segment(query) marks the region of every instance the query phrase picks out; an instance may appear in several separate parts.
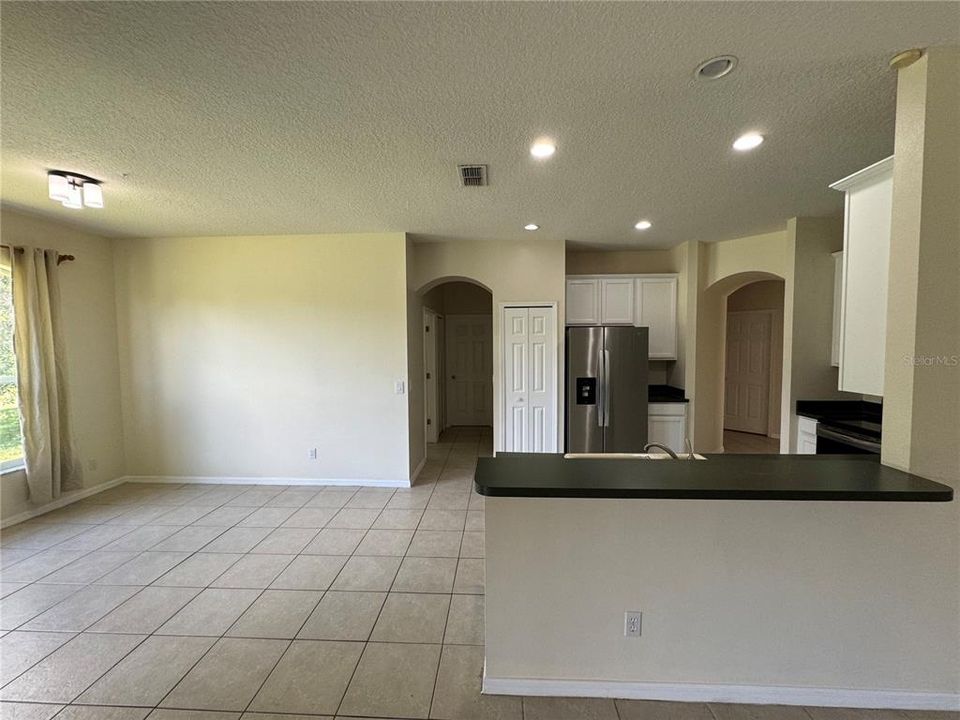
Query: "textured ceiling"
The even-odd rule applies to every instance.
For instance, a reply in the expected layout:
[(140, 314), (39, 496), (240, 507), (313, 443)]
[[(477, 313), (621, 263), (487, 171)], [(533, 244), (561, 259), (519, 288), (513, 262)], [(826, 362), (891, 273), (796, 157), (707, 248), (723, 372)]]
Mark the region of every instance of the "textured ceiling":
[[(508, 239), (521, 237), (524, 222), (540, 223), (540, 237), (561, 238), (576, 246), (665, 247), (690, 239), (715, 240), (774, 229), (790, 216), (837, 214), (841, 198), (827, 184), (892, 152), (895, 79), (886, 62), (905, 47), (960, 43), (960, 3), (350, 3), (2, 2), (2, 17), (2, 201), (10, 206), (58, 217), (116, 237), (379, 231), (406, 231), (424, 238)], [(76, 171), (105, 180), (105, 210), (66, 211), (47, 199), (44, 174), (49, 167)], [(693, 80), (693, 69), (701, 60), (727, 52), (741, 58), (736, 73), (709, 85)], [(488, 163), (491, 186), (479, 190), (457, 187), (457, 163)], [(735, 154), (729, 143), (746, 129), (764, 131), (768, 141), (754, 153)], [(530, 159), (527, 146), (541, 134), (555, 138), (559, 151), (546, 163)], [(654, 228), (641, 234), (631, 227), (641, 216), (653, 220)]]

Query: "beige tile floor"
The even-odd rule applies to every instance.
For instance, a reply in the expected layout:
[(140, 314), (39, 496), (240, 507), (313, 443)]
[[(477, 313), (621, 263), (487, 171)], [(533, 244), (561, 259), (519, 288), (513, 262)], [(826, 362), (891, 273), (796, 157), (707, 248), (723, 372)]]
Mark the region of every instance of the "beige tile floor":
[(491, 453), (490, 430), (460, 427), (431, 449), (419, 483), (411, 489), (126, 484), (2, 532), (0, 539), (0, 711), (4, 720), (234, 720), (297, 720), (297, 716), (527, 720), (901, 720), (957, 718), (957, 714), (939, 714), (599, 700), (482, 696), (484, 505), (471, 486), (476, 457)]

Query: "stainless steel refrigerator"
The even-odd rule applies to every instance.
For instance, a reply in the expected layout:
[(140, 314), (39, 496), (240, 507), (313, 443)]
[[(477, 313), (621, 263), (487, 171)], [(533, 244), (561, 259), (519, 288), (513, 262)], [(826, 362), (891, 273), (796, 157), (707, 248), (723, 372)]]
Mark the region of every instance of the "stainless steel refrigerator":
[(648, 328), (644, 327), (569, 327), (566, 332), (566, 453), (643, 452), (648, 434)]

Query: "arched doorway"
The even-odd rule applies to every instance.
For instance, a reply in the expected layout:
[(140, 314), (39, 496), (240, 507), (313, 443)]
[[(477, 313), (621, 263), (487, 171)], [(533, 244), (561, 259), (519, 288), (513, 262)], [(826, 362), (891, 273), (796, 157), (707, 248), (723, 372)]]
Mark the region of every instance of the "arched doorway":
[[(780, 390), (782, 386), (783, 310), (784, 279), (772, 273), (760, 271), (747, 271), (721, 278), (705, 289), (701, 297), (697, 339), (697, 379), (696, 434), (698, 447), (707, 452), (776, 452), (780, 442), (773, 436), (780, 434), (770, 426), (771, 415), (779, 421)], [(734, 317), (737, 322), (737, 340), (744, 340), (744, 346), (733, 349), (737, 357), (728, 357), (729, 302), (733, 295), (755, 284), (760, 290), (745, 290), (744, 294), (734, 298), (734, 312), (769, 311), (767, 322), (749, 323), (758, 315)], [(755, 432), (749, 432), (746, 437), (729, 435), (734, 445), (728, 450), (725, 441), (725, 427), (730, 416), (752, 413)], [(751, 353), (755, 367), (759, 356), (762, 366), (761, 379), (746, 377), (754, 386), (743, 391), (744, 377), (733, 378), (734, 382), (728, 382), (727, 367), (738, 370), (749, 363)], [(749, 337), (751, 332), (761, 336), (759, 343), (751, 343)], [(766, 393), (759, 393), (758, 383), (766, 379)], [(759, 433), (761, 422), (766, 425), (766, 433)], [(770, 403), (776, 403), (778, 410), (771, 412)], [(759, 308), (761, 303), (772, 307)], [(780, 352), (774, 353), (775, 344)]]
[(430, 283), (419, 291), (424, 317), (424, 433), (427, 444), (449, 441), (477, 440), (481, 451), (492, 452), (494, 413), (494, 387), (493, 300), (491, 291), (479, 283), (466, 278), (445, 278)]
[(783, 356), (783, 315), (785, 282), (769, 278), (744, 285), (727, 296), (726, 327), (724, 342), (723, 423), (723, 448), (726, 453), (779, 453)]

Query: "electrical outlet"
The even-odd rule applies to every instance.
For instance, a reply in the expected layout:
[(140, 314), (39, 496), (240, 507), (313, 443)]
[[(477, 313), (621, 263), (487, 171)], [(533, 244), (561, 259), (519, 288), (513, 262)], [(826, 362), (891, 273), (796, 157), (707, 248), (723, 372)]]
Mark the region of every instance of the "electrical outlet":
[(396, 395), (401, 395), (405, 394), (405, 380), (395, 380), (394, 391)]
[(642, 612), (638, 611), (626, 611), (624, 615), (624, 637), (640, 637), (642, 629)]
[(308, 458), (312, 460), (317, 460), (318, 458), (318, 449), (316, 448), (311, 448), (308, 452)]
[(90, 471), (96, 471), (98, 468), (98, 463), (96, 459), (90, 459), (87, 464), (87, 469)]

